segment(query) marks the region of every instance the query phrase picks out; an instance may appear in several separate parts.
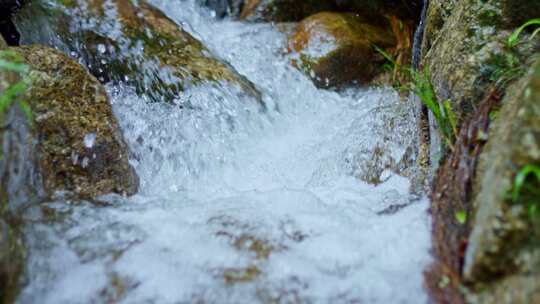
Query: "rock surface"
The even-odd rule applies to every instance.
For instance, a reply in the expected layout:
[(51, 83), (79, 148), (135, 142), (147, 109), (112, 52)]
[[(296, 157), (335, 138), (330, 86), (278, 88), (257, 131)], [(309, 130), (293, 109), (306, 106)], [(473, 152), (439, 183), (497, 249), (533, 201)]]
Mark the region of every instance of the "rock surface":
[[(538, 239), (537, 228), (523, 220), (523, 208), (509, 205), (506, 196), (512, 180), (524, 161), (537, 162), (529, 153), (535, 153), (533, 147), (538, 136), (531, 133), (536, 126), (535, 118), (522, 112), (536, 113), (534, 103), (522, 94), (535, 94), (527, 86), (535, 83), (533, 71), (523, 78), (540, 46), (537, 40), (527, 41), (525, 32), (519, 45), (512, 48), (507, 45), (508, 36), (526, 20), (514, 11), (516, 7), (527, 8), (527, 14), (538, 15), (536, 2), (501, 0), (455, 0), (451, 1), (431, 0), (429, 5), (422, 48), (424, 56), (421, 63), (423, 70), (428, 71), (438, 100), (449, 100), (462, 124), (454, 148), (443, 160), (434, 180), (432, 195), (434, 265), (426, 272), (426, 284), (435, 302), (448, 303), (535, 303), (540, 289), (536, 272), (538, 254), (532, 244)], [(490, 126), (495, 118), (495, 127)]]
[[(1, 151), (0, 166), (0, 265), (0, 303), (12, 303), (17, 293), (19, 284), (19, 278), (23, 270), (24, 256), (24, 252), (21, 237), (20, 239), (19, 231), (16, 227), (12, 209), (9, 203), (7, 195), (8, 189), (7, 190), (6, 176), (12, 172), (6, 171), (5, 167), (6, 159), (10, 156), (5, 153), (6, 144), (3, 130), (0, 134)], [(0, 97), (4, 94), (8, 88), (19, 80), (15, 73), (0, 69)], [(0, 52), (3, 52), (7, 46), (6, 42), (0, 36)], [(2, 127), (6, 124), (5, 113), (0, 113)], [(17, 168), (17, 163), (11, 165)], [(16, 173), (13, 178), (17, 178)]]
[[(432, 82), (436, 93), (440, 100), (451, 100), (459, 117), (463, 118), (469, 114), (482, 98), (489, 86), (500, 78), (500, 74), (516, 67), (515, 61), (529, 57), (538, 47), (534, 41), (512, 50), (515, 60), (507, 56), (511, 53), (505, 44), (512, 28), (508, 25), (513, 17), (508, 8), (515, 5), (516, 1), (506, 0), (491, 0), (487, 1), (477, 0), (436, 0), (430, 2), (422, 48), (424, 56), (421, 65), (430, 72)], [(527, 4), (528, 9), (534, 9), (534, 5), (529, 7), (530, 1), (520, 1)]]
[(46, 193), (51, 194), (58, 190), (68, 191), (84, 197), (95, 197), (102, 194), (115, 193), (130, 195), (136, 193), (138, 186), (138, 178), (128, 159), (127, 147), (114, 116), (105, 90), (97, 80), (88, 74), (84, 68), (60, 52), (47, 47), (37, 46), (26, 46), (10, 49), (23, 57), (25, 63), (29, 65), (32, 83), (25, 96), (31, 106), (38, 144), (40, 173)]
[(324, 0), (320, 1), (314, 0), (301, 1), (291, 0), (246, 0), (240, 18), (245, 20), (254, 21), (288, 22), (293, 21), (299, 21), (314, 14), (326, 11), (345, 12), (349, 12), (361, 15), (367, 18), (384, 14), (396, 15), (403, 19), (409, 20), (416, 22), (420, 14), (422, 6), (422, 1), (414, 0), (410, 1), (388, 0), (374, 0), (366, 1), (344, 0)]
[[(155, 101), (171, 101), (183, 90), (203, 82), (226, 82), (241, 88), (242, 93), (260, 99), (260, 94), (251, 82), (239, 74), (229, 65), (215, 58), (203, 44), (188, 33), (157, 9), (142, 0), (137, 3), (127, 0), (116, 0), (109, 2), (101, 0), (79, 0), (73, 1), (39, 0), (31, 3), (17, 17), (16, 22), (23, 36), (22, 40), (27, 43), (41, 43), (47, 45), (63, 45), (63, 52), (80, 57), (92, 73), (102, 81), (124, 82), (134, 86), (139, 94), (145, 94)], [(104, 15), (104, 5), (113, 5), (118, 12), (117, 16)]]
[(381, 72), (381, 67), (385, 60), (383, 56), (377, 53), (374, 46), (386, 49), (396, 46), (396, 40), (393, 34), (389, 23), (385, 26), (373, 24), (364, 18), (353, 14), (324, 12), (307, 18), (300, 23), (294, 33), (289, 39), (289, 51), (294, 52), (297, 58), (293, 60), (293, 64), (310, 76), (318, 87), (341, 87), (355, 83), (364, 84), (373, 78), (377, 73)]
[(222, 18), (226, 16), (231, 16), (236, 17), (240, 15), (244, 2), (243, 0), (204, 0), (203, 4), (213, 10), (218, 18)]
[[(475, 293), (471, 298), (471, 302), (490, 303), (540, 303), (540, 246), (537, 242), (540, 238), (540, 219), (538, 214), (530, 211), (538, 205), (538, 196), (526, 198), (527, 193), (521, 193), (516, 202), (511, 197), (515, 177), (521, 169), (528, 165), (540, 166), (540, 61), (538, 61), (525, 78), (510, 89), (490, 131), (490, 136), (480, 160), (478, 171), (478, 194), (474, 202), (476, 209), (474, 224), (465, 256), (464, 275), (466, 280), (472, 282)], [(540, 181), (530, 177), (526, 182), (535, 189), (540, 189)]]

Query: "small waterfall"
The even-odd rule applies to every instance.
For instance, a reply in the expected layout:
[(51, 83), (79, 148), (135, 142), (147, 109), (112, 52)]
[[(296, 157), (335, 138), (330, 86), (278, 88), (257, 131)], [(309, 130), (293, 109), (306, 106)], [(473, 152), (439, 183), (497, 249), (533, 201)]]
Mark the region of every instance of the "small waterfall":
[[(430, 179), (429, 170), (431, 161), (430, 152), (431, 133), (430, 130), (430, 115), (428, 109), (415, 94), (411, 94), (410, 98), (414, 105), (418, 132), (418, 143), (417, 160), (418, 172), (413, 185), (413, 191), (418, 193), (423, 191), (427, 192), (429, 188), (428, 184)], [(413, 70), (418, 71), (422, 57), (422, 45), (425, 28), (425, 23), (430, 0), (424, 0), (421, 14), (421, 18), (414, 35), (412, 61), (412, 66)]]
[(422, 45), (425, 28), (425, 23), (427, 15), (427, 10), (429, 6), (429, 0), (423, 0), (423, 4), (420, 21), (414, 34), (413, 46), (412, 59), (412, 65), (413, 69), (418, 70), (419, 66), (422, 55)]
[[(317, 89), (309, 78), (291, 66), (289, 56), (282, 53), (288, 37), (271, 24), (254, 24), (215, 19), (197, 0), (149, 0), (157, 7), (260, 88), (268, 111), (261, 111), (249, 96), (241, 97), (228, 86), (217, 84), (194, 86), (180, 95), (176, 104), (148, 103), (127, 85), (107, 84), (113, 109), (133, 155), (132, 163), (141, 179), (141, 192), (133, 197), (106, 197), (106, 206), (95, 206), (87, 202), (54, 201), (29, 210), (27, 216), (34, 220), (24, 231), (29, 250), (27, 283), (19, 299), (19, 303), (218, 303), (420, 303), (428, 301), (422, 286), (422, 270), (429, 262), (430, 227), (426, 199), (410, 202), (411, 149), (416, 144), (413, 112), (394, 90), (387, 88), (351, 89), (341, 93)], [(365, 173), (375, 174), (378, 182), (366, 183)], [(392, 166), (405, 168), (397, 175)], [(40, 217), (40, 207), (48, 213)]]

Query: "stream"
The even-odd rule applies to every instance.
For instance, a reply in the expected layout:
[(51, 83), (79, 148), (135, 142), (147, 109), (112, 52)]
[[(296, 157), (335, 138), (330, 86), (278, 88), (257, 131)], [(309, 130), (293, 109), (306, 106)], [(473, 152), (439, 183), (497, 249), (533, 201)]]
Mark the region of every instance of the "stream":
[[(107, 196), (94, 203), (61, 199), (28, 209), (24, 215), (31, 224), (26, 226), (25, 235), (29, 256), (25, 287), (18, 298), (19, 303), (398, 303), (427, 303), (427, 297), (422, 285), (422, 272), (430, 260), (428, 200), (410, 194), (410, 177), (415, 174), (414, 160), (410, 154), (416, 144), (414, 115), (403, 99), (393, 89), (377, 88), (349, 89), (339, 93), (316, 88), (309, 78), (291, 66), (285, 50), (287, 29), (270, 24), (252, 24), (214, 18), (211, 11), (198, 5), (196, 0), (151, 0), (153, 4), (201, 41), (213, 52), (258, 86), (266, 106), (263, 110), (250, 97), (238, 94), (237, 88), (224, 84), (199, 85), (186, 90), (173, 104), (151, 103), (135, 94), (134, 89), (123, 85), (107, 85), (113, 108), (132, 153), (131, 160), (141, 180), (140, 192), (133, 197)], [(398, 175), (385, 164), (398, 164), (402, 171)]]

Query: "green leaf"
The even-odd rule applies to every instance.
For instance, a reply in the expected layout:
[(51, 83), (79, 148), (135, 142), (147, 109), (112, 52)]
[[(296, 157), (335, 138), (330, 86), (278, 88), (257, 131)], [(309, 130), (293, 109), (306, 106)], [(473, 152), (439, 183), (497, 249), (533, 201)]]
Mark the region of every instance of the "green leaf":
[(463, 225), (464, 224), (467, 222), (467, 213), (464, 211), (459, 211), (455, 213), (455, 218), (459, 224)]
[(381, 48), (375, 45), (373, 45), (373, 46), (377, 52), (381, 54), (384, 58), (392, 64), (392, 66), (396, 66), (396, 62), (392, 56)]
[(10, 106), (17, 96), (26, 90), (27, 86), (25, 82), (23, 81), (19, 81), (13, 85), (8, 88), (4, 93), (5, 94), (0, 95), (0, 113), (4, 113), (9, 106)]
[[(526, 28), (531, 25), (540, 25), (540, 18), (535, 18), (537, 19), (532, 19), (528, 21), (521, 26), (512, 33), (508, 39), (507, 44), (510, 48), (514, 47), (518, 44), (520, 35), (523, 31)], [(534, 32), (530, 39), (536, 35), (537, 31)]]
[(533, 165), (526, 165), (519, 171), (514, 180), (514, 185), (512, 195), (512, 199), (515, 203), (519, 199), (519, 195), (523, 187), (527, 177), (532, 174), (536, 176), (537, 180), (540, 181), (540, 167)]
[(26, 74), (28, 71), (28, 66), (24, 64), (17, 63), (0, 59), (0, 69), (3, 69), (16, 72), (23, 74)]

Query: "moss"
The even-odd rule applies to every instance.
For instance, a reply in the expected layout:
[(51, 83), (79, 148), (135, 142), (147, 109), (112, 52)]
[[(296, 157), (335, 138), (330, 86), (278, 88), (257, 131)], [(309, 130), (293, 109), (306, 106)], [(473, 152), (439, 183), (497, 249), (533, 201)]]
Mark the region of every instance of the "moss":
[[(262, 98), (255, 85), (239, 74), (229, 65), (213, 57), (210, 52), (204, 45), (182, 29), (160, 11), (143, 1), (115, 0), (110, 2), (117, 7), (118, 17), (112, 20), (104, 14), (105, 0), (75, 0), (66, 6), (50, 7), (45, 0), (38, 0), (33, 3), (34, 8), (40, 8), (44, 26), (54, 26), (59, 35), (53, 39), (62, 39), (67, 48), (64, 52), (75, 52), (84, 60), (92, 73), (102, 81), (126, 82), (135, 87), (138, 93), (148, 95), (152, 101), (171, 101), (187, 87), (205, 82), (224, 82), (239, 86), (245, 93), (262, 103)], [(104, 23), (117, 22), (124, 35), (113, 38), (101, 30)], [(96, 24), (92, 27), (77, 28), (83, 19), (85, 24)], [(28, 24), (29, 31), (34, 31), (33, 24)], [(59, 11), (59, 14), (49, 14), (54, 11)], [(49, 43), (50, 37), (43, 40)], [(141, 72), (141, 65), (146, 68)]]
[(226, 284), (230, 284), (245, 283), (251, 282), (261, 275), (261, 271), (256, 266), (252, 265), (245, 268), (229, 268), (224, 270), (223, 275), (224, 280)]
[[(136, 193), (138, 186), (138, 180), (133, 168), (128, 163), (127, 148), (111, 109), (105, 89), (76, 62), (59, 52), (49, 48), (37, 46), (10, 49), (25, 58), (25, 62), (31, 67), (30, 77), (34, 80), (26, 96), (35, 117), (34, 123), (39, 143), (39, 162), (45, 190), (49, 195), (58, 190), (70, 191), (84, 197), (90, 197), (113, 192), (130, 195)], [(94, 145), (90, 147), (85, 146), (84, 139), (89, 134), (94, 134), (96, 139)]]

